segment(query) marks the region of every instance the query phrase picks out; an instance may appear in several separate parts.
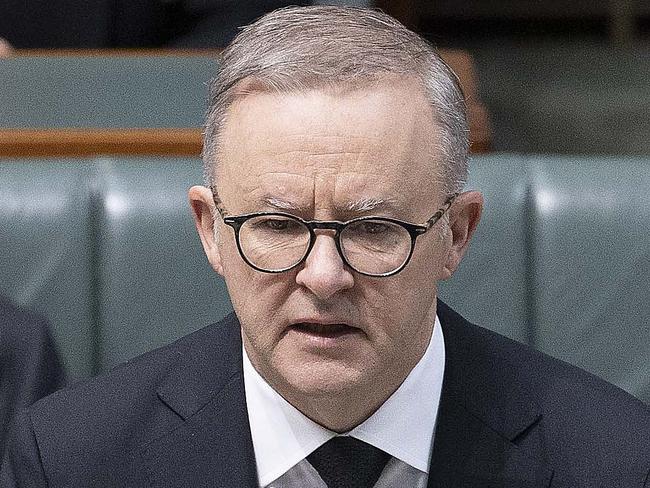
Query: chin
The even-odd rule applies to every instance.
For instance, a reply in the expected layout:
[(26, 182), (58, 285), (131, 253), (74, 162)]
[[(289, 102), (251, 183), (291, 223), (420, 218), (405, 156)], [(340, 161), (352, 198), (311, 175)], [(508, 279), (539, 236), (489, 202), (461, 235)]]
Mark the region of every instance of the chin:
[(313, 398), (326, 397), (335, 398), (344, 395), (350, 395), (361, 390), (367, 382), (367, 373), (348, 365), (326, 362), (322, 364), (309, 364), (296, 367), (282, 375), (285, 384), (288, 389), (303, 396)]

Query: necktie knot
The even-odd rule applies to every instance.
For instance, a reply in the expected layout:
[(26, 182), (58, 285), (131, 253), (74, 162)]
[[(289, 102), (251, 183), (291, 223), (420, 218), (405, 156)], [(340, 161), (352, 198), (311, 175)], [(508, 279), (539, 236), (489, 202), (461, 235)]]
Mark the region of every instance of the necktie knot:
[(347, 436), (335, 437), (324, 444), (306, 458), (316, 470), (329, 488), (372, 488), (379, 478), (383, 469), (390, 458), (389, 454), (363, 441)]

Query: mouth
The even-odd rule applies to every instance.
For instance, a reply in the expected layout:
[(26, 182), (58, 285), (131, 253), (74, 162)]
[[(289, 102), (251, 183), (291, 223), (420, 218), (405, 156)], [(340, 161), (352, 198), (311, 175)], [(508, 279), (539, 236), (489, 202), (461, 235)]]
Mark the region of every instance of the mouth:
[(326, 339), (336, 339), (349, 335), (359, 333), (359, 329), (348, 325), (344, 323), (334, 323), (328, 324), (305, 322), (300, 322), (290, 326), (290, 330), (292, 330), (311, 337)]

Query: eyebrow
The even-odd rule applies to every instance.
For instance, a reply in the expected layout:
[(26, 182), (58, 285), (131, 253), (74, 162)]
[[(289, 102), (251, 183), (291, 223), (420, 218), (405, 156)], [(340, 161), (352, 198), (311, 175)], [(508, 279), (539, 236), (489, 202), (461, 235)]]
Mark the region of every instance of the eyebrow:
[(347, 204), (346, 210), (354, 212), (366, 212), (374, 210), (378, 208), (387, 209), (385, 208), (391, 209), (395, 208), (395, 199), (387, 199), (372, 197), (365, 197)]
[(262, 203), (274, 208), (281, 210), (303, 211), (307, 210), (307, 208), (294, 202), (280, 199), (276, 197), (269, 196), (262, 199)]
[[(395, 210), (397, 207), (395, 199), (390, 198), (364, 197), (348, 203), (343, 208), (349, 212), (363, 213), (373, 211), (377, 209), (386, 210)], [(286, 200), (271, 196), (267, 196), (262, 199), (262, 203), (279, 210), (289, 211), (304, 212), (308, 211), (312, 207), (298, 204), (292, 201)]]

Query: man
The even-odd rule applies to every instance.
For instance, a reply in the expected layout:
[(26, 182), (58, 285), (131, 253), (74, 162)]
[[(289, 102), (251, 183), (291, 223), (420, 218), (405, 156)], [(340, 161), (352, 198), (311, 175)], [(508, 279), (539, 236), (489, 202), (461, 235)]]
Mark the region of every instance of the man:
[(42, 318), (19, 308), (4, 297), (0, 296), (0, 454), (4, 451), (7, 431), (16, 410), (27, 407), (42, 397), (55, 391), (65, 384), (65, 374), (51, 337), (47, 322)]
[(227, 282), (236, 315), (122, 366), (107, 375), (40, 401), (20, 417), (2, 472), (0, 486), (203, 487), (564, 487), (650, 487), (650, 427), (647, 407), (629, 395), (585, 373), (470, 324), (437, 299), (437, 282), (453, 276), (480, 218), (483, 201), (478, 192), (461, 192), (467, 171), (467, 125), (462, 96), (456, 78), (427, 43), (384, 14), (361, 8), (290, 8), (271, 13), (243, 31), (224, 54), (220, 72), (213, 83), (205, 134), (204, 156), (207, 187), (191, 187), (189, 196), (201, 240), (210, 264)]

